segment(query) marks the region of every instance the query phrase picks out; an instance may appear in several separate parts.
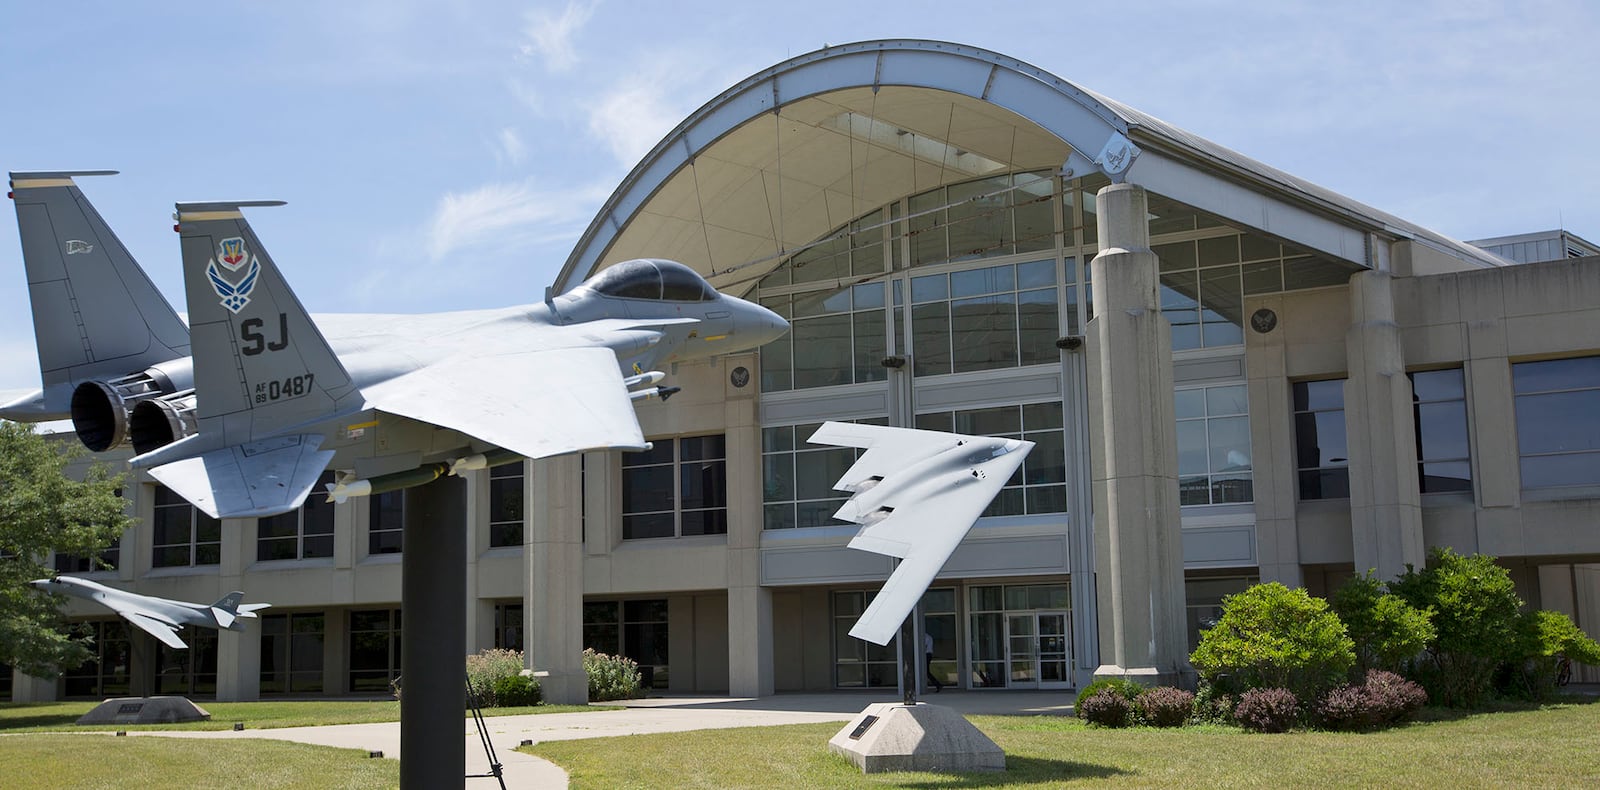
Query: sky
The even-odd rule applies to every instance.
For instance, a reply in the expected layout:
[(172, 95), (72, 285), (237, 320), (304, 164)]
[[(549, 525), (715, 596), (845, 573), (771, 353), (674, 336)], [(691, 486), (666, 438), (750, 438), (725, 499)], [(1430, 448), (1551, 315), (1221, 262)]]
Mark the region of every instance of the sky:
[[(1136, 4), (1093, 2), (758, 2), (578, 0), (539, 2), (376, 0), (183, 3), (69, 2), (0, 4), (1, 170), (117, 169), (118, 177), (80, 179), (80, 186), (171, 302), (183, 305), (171, 215), (174, 201), (279, 199), (287, 206), (250, 210), (250, 223), (311, 312), (424, 312), (537, 302), (604, 201), (648, 150), (695, 109), (754, 72), (825, 46), (880, 38), (927, 38), (977, 45), (1018, 59), (1303, 178), (1457, 239), (1472, 239), (1561, 228), (1600, 242), (1600, 51), (1600, 4), (1584, 0), (1320, 0), (1158, 0)], [(0, 395), (39, 386), (17, 228), (6, 218), (0, 231)]]

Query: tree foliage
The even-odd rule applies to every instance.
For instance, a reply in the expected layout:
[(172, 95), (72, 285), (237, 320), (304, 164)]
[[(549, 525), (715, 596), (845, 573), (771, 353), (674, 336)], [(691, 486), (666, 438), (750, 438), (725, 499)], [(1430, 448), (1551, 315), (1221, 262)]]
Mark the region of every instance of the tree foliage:
[(1509, 572), (1487, 555), (1462, 556), (1445, 547), (1431, 551), (1427, 567), (1421, 571), (1411, 568), (1388, 587), (1418, 609), (1432, 609), (1436, 636), (1426, 653), (1426, 660), (1416, 674), (1435, 702), (1454, 707), (1474, 707), (1491, 685), (1496, 669), (1504, 663), (1521, 661), (1525, 642), (1521, 616), (1522, 601), (1517, 594)]
[(82, 475), (69, 475), (67, 468), (82, 452), (81, 447), (68, 447), (35, 434), (30, 427), (0, 420), (0, 660), (31, 674), (50, 676), (57, 671), (78, 666), (90, 656), (84, 641), (60, 629), (59, 599), (28, 586), (27, 581), (53, 575), (46, 563), (52, 550), (83, 557), (94, 557), (117, 539), (131, 523), (118, 492), (123, 476), (110, 474), (102, 464), (91, 464)]
[(1263, 688), (1287, 688), (1301, 699), (1315, 699), (1321, 692), (1342, 682), (1354, 661), (1354, 645), (1340, 619), (1329, 608), (1326, 601), (1309, 595), (1304, 589), (1290, 589), (1278, 582), (1255, 585), (1224, 600), (1222, 615), (1215, 626), (1203, 633), (1198, 647), (1190, 660), (1205, 682), (1226, 693)]
[(1334, 611), (1346, 625), (1356, 649), (1356, 677), (1364, 677), (1371, 668), (1399, 673), (1406, 661), (1420, 654), (1436, 636), (1431, 609), (1415, 607), (1399, 596), (1384, 592), (1383, 586), (1369, 574), (1351, 578), (1335, 592), (1330, 601)]

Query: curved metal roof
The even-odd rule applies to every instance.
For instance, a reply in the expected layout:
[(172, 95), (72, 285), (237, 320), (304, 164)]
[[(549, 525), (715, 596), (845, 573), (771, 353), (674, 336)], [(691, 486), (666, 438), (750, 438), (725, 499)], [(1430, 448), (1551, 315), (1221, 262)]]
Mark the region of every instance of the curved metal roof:
[(555, 284), (560, 292), (609, 263), (636, 257), (665, 257), (684, 261), (712, 279), (740, 268), (740, 283), (778, 264), (784, 256), (880, 205), (933, 187), (993, 173), (1050, 168), (1076, 178), (1096, 171), (1312, 250), (1363, 266), (1385, 267), (1369, 237), (1416, 240), (1472, 266), (1501, 265), (1503, 259), (1427, 230), (1258, 162), (1016, 59), (976, 47), (937, 41), (883, 40), (834, 46), (784, 61), (736, 84), (695, 111), (653, 148), (615, 190), (575, 246)]

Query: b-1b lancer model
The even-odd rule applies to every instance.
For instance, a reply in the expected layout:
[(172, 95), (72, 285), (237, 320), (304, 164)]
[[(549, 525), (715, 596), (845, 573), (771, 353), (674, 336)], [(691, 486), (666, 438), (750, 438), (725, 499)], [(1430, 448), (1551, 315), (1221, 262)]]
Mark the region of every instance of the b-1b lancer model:
[(416, 315), (308, 315), (240, 211), (279, 202), (177, 203), (188, 325), (184, 324), (71, 180), (100, 172), (11, 173), (44, 387), (0, 408), (0, 417), (27, 422), (71, 417), (79, 438), (97, 452), (130, 440), (137, 455), (130, 461), (215, 518), (267, 516), (297, 508), (328, 467), (343, 473), (328, 492), (336, 499), (400, 489), (464, 470), (590, 450), (647, 448), (631, 401), (670, 393), (659, 366), (755, 348), (782, 335), (788, 323), (763, 307), (717, 292), (690, 268), (673, 261), (644, 259), (617, 263), (567, 293), (519, 307)]
[(187, 646), (176, 634), (185, 624), (220, 630), (243, 631), (245, 627), (242, 619), (257, 619), (256, 611), (267, 608), (270, 604), (240, 604), (243, 593), (235, 591), (210, 605), (185, 602), (138, 594), (113, 588), (88, 580), (64, 576), (49, 579), (38, 579), (28, 583), (37, 589), (85, 599), (109, 608), (130, 622), (173, 648), (186, 650)]

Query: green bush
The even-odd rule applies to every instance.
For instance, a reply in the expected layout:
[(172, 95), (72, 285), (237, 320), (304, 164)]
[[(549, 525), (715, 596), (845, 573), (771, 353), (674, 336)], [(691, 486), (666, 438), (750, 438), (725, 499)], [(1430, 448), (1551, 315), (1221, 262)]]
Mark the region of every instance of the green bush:
[(1193, 703), (1192, 718), (1200, 722), (1228, 725), (1235, 724), (1234, 709), (1237, 702), (1237, 696), (1220, 689), (1216, 685), (1201, 681)]
[(493, 696), (497, 707), (521, 707), (538, 705), (541, 700), (541, 691), (536, 679), (519, 674), (496, 678), (492, 685)]
[(486, 650), (474, 655), (469, 655), (466, 660), (466, 670), (467, 678), (482, 707), (501, 707), (509, 704), (499, 700), (496, 691), (498, 682), (505, 677), (519, 676), (525, 666), (523, 652), (499, 648)]
[(1354, 645), (1339, 617), (1330, 611), (1326, 601), (1311, 596), (1302, 589), (1290, 589), (1278, 582), (1256, 585), (1224, 599), (1222, 614), (1214, 627), (1203, 632), (1198, 647), (1189, 659), (1204, 681), (1218, 693), (1232, 693), (1261, 688), (1287, 688), (1301, 699), (1317, 699), (1321, 692), (1342, 682), (1355, 659)]
[(1102, 690), (1109, 689), (1117, 691), (1131, 703), (1145, 690), (1144, 686), (1135, 681), (1122, 677), (1106, 677), (1094, 681), (1080, 690), (1076, 700), (1075, 709), (1081, 710), (1085, 701)]
[(1505, 663), (1520, 664), (1528, 641), (1520, 612), (1523, 603), (1517, 595), (1508, 571), (1484, 555), (1462, 556), (1445, 547), (1431, 551), (1427, 568), (1419, 571), (1408, 566), (1407, 572), (1389, 585), (1389, 589), (1417, 609), (1432, 609), (1436, 634), (1415, 674), (1434, 702), (1453, 707), (1475, 707), (1490, 688), (1497, 668)]
[(1353, 675), (1357, 679), (1363, 678), (1370, 669), (1379, 669), (1394, 672), (1400, 671), (1407, 661), (1421, 654), (1435, 636), (1431, 609), (1415, 607), (1397, 595), (1385, 593), (1381, 584), (1369, 574), (1350, 579), (1335, 592), (1330, 601), (1333, 610), (1344, 623), (1355, 646), (1356, 663)]
[(641, 678), (637, 663), (625, 657), (609, 655), (585, 648), (583, 659), (588, 685), (588, 698), (591, 702), (642, 697)]
[(1555, 692), (1560, 664), (1563, 658), (1586, 664), (1600, 664), (1600, 646), (1573, 623), (1566, 614), (1546, 610), (1523, 612), (1518, 624), (1520, 661), (1504, 667), (1502, 690), (1511, 695), (1536, 700), (1548, 699)]

